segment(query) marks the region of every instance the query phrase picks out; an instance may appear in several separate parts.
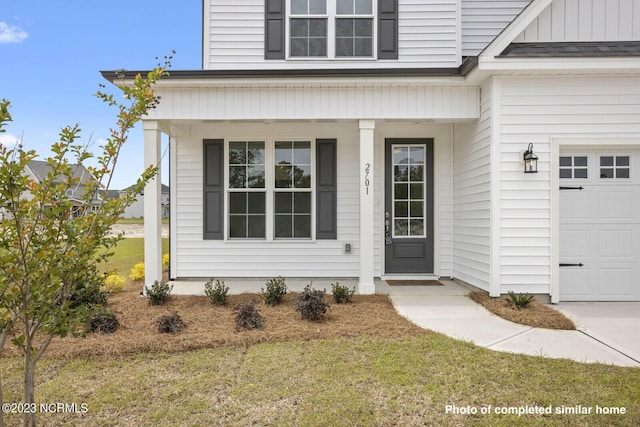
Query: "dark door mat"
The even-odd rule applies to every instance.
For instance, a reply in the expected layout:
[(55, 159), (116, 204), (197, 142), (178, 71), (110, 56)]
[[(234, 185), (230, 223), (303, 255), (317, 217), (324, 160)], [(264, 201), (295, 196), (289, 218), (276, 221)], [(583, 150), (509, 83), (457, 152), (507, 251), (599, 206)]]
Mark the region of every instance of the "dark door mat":
[(387, 284), (391, 286), (443, 286), (443, 284), (437, 280), (386, 280)]

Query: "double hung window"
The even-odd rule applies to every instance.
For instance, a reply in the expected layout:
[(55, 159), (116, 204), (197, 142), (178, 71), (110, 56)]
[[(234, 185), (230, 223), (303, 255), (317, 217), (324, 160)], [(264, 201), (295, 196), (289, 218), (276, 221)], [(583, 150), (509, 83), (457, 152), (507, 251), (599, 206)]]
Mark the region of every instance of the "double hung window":
[[(312, 171), (312, 145), (310, 141), (276, 141), (272, 143), (261, 141), (229, 141), (228, 146), (228, 238), (233, 239), (265, 239), (271, 236), (275, 239), (312, 239), (312, 196), (313, 192)], [(272, 206), (271, 213), (267, 213), (267, 206)]]
[(296, 57), (373, 57), (374, 19), (373, 0), (289, 0), (289, 57)]

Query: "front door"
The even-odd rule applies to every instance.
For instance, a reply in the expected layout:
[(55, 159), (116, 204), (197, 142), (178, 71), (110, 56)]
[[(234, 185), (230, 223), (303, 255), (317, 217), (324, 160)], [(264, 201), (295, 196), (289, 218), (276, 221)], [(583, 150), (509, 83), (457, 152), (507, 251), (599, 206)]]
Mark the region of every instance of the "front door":
[(384, 222), (385, 238), (385, 274), (434, 273), (433, 250), (434, 246), (433, 231), (434, 226), (433, 213), (433, 139), (422, 138), (418, 139), (401, 139), (387, 138), (385, 142), (385, 218)]

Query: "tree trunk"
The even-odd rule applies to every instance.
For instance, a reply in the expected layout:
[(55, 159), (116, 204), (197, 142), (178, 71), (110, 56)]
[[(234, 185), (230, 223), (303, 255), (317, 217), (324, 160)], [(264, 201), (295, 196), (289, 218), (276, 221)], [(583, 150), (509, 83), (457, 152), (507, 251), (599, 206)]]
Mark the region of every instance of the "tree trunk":
[[(31, 353), (32, 349), (31, 345), (27, 345), (25, 353), (24, 362), (24, 404), (30, 409), (35, 409), (35, 398), (34, 394), (35, 386), (35, 363), (36, 361), (34, 355)], [(36, 427), (36, 415), (35, 410), (32, 411), (25, 411), (23, 421), (23, 427)]]

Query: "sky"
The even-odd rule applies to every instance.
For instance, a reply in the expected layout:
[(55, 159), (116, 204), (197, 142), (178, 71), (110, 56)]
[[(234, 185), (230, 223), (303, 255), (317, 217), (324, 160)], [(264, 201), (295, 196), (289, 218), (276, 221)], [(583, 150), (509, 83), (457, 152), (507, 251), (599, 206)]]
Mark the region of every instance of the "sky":
[[(41, 160), (50, 155), (50, 146), (59, 139), (60, 129), (78, 123), (82, 131), (82, 142), (92, 142), (92, 152), (99, 154), (99, 146), (107, 137), (116, 120), (116, 112), (94, 96), (101, 83), (107, 85), (105, 91), (121, 96), (119, 91), (101, 76), (100, 71), (125, 69), (130, 70), (148, 70), (163, 62), (163, 57), (176, 50), (172, 63), (172, 70), (185, 70), (201, 69), (202, 57), (201, 0), (170, 1), (166, 0), (121, 0), (99, 1), (77, 0), (0, 0), (0, 98), (11, 101), (10, 112), (14, 120), (5, 127), (6, 133), (0, 133), (0, 143), (7, 146), (21, 140), (25, 149), (35, 149)], [(143, 171), (143, 136), (141, 124), (137, 124), (123, 148), (110, 189), (122, 189), (132, 185)], [(165, 155), (161, 182), (168, 184), (167, 151), (168, 138), (163, 135), (162, 150)]]

